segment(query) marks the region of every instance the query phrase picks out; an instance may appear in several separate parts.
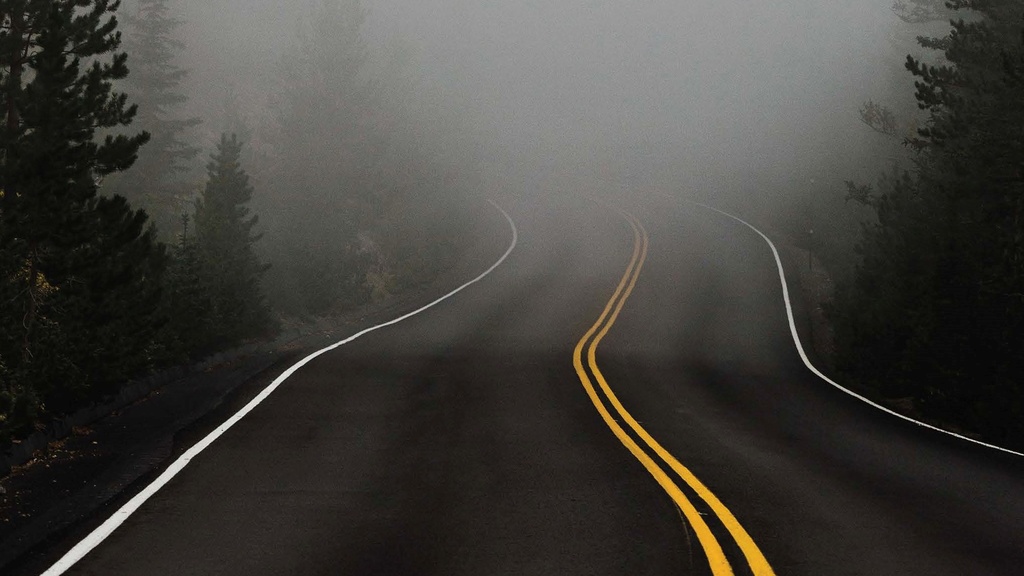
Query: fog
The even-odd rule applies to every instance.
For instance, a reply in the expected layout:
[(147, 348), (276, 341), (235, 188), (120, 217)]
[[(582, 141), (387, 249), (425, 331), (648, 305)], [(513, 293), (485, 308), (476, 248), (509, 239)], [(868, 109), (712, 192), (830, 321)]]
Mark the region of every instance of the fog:
[(525, 177), (529, 174), (560, 176), (577, 170), (629, 187), (705, 187), (743, 175), (778, 175), (796, 164), (835, 163), (833, 144), (847, 141), (849, 131), (858, 131), (855, 110), (870, 91), (872, 68), (867, 63), (887, 16), (884, 6), (845, 2), (790, 2), (780, 5), (741, 1), (666, 2), (426, 2), (372, 5), (379, 29), (409, 41), (418, 51), (425, 109), (463, 118), (465, 134), (483, 149), (508, 156), (490, 159), (521, 179), (522, 186), (542, 186)]
[[(615, 198), (634, 203), (650, 198), (694, 197), (756, 217), (797, 222), (793, 227), (807, 229), (825, 204), (842, 205), (845, 180), (872, 181), (887, 158), (900, 154), (898, 141), (883, 138), (861, 123), (857, 110), (868, 100), (890, 101), (894, 92), (902, 93), (904, 108), (912, 97), (900, 67), (915, 31), (900, 30), (886, 0), (870, 3), (835, 0), (794, 0), (773, 5), (746, 0), (649, 1), (641, 3), (572, 0), (519, 2), (436, 0), (361, 2), (365, 18), (359, 33), (366, 58), (357, 82), (372, 87), (372, 110), (347, 112), (351, 126), (373, 117), (373, 134), (337, 145), (332, 134), (352, 134), (343, 121), (331, 132), (309, 109), (305, 123), (284, 119), (281, 103), (306, 89), (309, 102), (331, 97), (302, 86), (304, 72), (286, 71), (309, 40), (322, 0), (283, 3), (275, 0), (181, 0), (171, 7), (183, 23), (177, 33), (184, 44), (179, 64), (190, 72), (183, 87), (189, 98), (186, 112), (204, 119), (195, 136), (207, 150), (223, 130), (234, 131), (243, 123), (250, 136), (249, 171), (254, 175), (267, 241), (343, 207), (305, 197), (307, 185), (284, 175), (288, 170), (322, 172), (315, 161), (282, 153), (282, 124), (329, 149), (360, 146), (360, 160), (338, 153), (356, 164), (373, 164), (373, 176), (336, 173), (333, 188), (324, 183), (325, 196), (344, 194), (345, 182), (375, 180), (377, 188), (400, 189), (440, 208), (431, 218), (443, 220), (455, 198)], [(318, 207), (303, 219), (279, 216), (304, 204)], [(326, 239), (307, 234), (295, 250), (324, 245)], [(345, 14), (357, 13), (357, 0), (335, 2)]]
[[(747, 0), (651, 1), (640, 3), (587, 1), (527, 2), (419, 0), (403, 2), (365, 2), (368, 18), (365, 33), (375, 58), (400, 45), (411, 53), (415, 92), (407, 101), (421, 121), (449, 127), (451, 139), (477, 154), (489, 178), (528, 191), (543, 186), (546, 179), (602, 178), (623, 186), (677, 188), (741, 188), (765, 179), (783, 183), (793, 171), (839, 170), (848, 160), (851, 136), (865, 134), (855, 112), (862, 102), (885, 90), (880, 75), (892, 21), (887, 4), (822, 0), (760, 3)], [(272, 82), (270, 72), (281, 50), (290, 44), (309, 6), (268, 0), (184, 0), (188, 50), (187, 63), (201, 99), (215, 98), (227, 79), (244, 91), (256, 91)]]

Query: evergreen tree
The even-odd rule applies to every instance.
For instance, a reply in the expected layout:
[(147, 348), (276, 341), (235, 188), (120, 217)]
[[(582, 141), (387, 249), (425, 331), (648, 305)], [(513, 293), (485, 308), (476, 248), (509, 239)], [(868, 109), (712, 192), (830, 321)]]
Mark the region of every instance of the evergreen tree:
[(7, 115), (0, 139), (0, 276), (4, 283), (0, 314), (4, 329), (0, 349), (10, 383), (33, 397), (53, 413), (69, 408), (86, 397), (111, 391), (122, 377), (147, 364), (151, 314), (155, 307), (162, 252), (145, 226), (146, 214), (132, 210), (123, 198), (97, 198), (97, 179), (130, 166), (148, 134), (108, 136), (100, 143), (95, 140), (95, 130), (127, 126), (136, 112), (123, 95), (113, 92), (111, 83), (127, 75), (125, 54), (111, 54), (121, 42), (114, 13), (119, 4), (109, 0), (4, 0), (0, 4), (7, 25), (0, 29), (0, 105)]
[(125, 92), (139, 108), (133, 126), (151, 134), (151, 141), (140, 151), (138, 159), (131, 169), (110, 179), (105, 186), (105, 191), (125, 195), (133, 204), (147, 208), (159, 228), (167, 232), (173, 231), (189, 190), (183, 179), (200, 150), (190, 142), (190, 131), (201, 123), (199, 119), (182, 117), (181, 108), (188, 100), (179, 87), (188, 72), (175, 64), (175, 59), (184, 46), (175, 36), (182, 22), (171, 15), (168, 0), (134, 0), (125, 17), (127, 32), (124, 47), (133, 73), (125, 80)]
[(165, 321), (158, 339), (161, 355), (171, 362), (185, 362), (215, 351), (222, 344), (215, 340), (217, 334), (212, 297), (211, 280), (201, 263), (197, 244), (194, 235), (189, 234), (190, 217), (186, 214), (181, 216), (181, 230), (178, 243), (172, 248), (165, 277), (164, 292), (160, 315)]
[(264, 214), (273, 214), (268, 230), (275, 237), (271, 245), (274, 267), (271, 280), (278, 301), (294, 299), (294, 312), (318, 313), (363, 302), (368, 296), (365, 281), (369, 260), (361, 250), (360, 234), (377, 211), (374, 183), (381, 143), (374, 125), (373, 84), (365, 78), (368, 54), (361, 31), (366, 14), (359, 0), (321, 0), (314, 17), (300, 36), (297, 48), (282, 59), (276, 135), (272, 139), (276, 155), (270, 189), (281, 193), (266, 200)]
[(1024, 445), (1024, 387), (1018, 377), (1024, 370), (1024, 146), (1019, 136), (1024, 129), (1022, 66), (1022, 24), (1017, 3), (1011, 0), (979, 0), (949, 3), (950, 9), (974, 11), (971, 21), (956, 20), (948, 37), (922, 40), (922, 46), (942, 51), (947, 64), (929, 65), (908, 56), (907, 68), (916, 78), (918, 104), (928, 115), (928, 122), (909, 143), (918, 153), (913, 171), (889, 181), (880, 194), (871, 195), (861, 188), (859, 198), (875, 207), (879, 222), (866, 230), (861, 249), (863, 256), (856, 281), (844, 291), (837, 305), (837, 333), (843, 365), (860, 380), (890, 395), (913, 395), (926, 414), (968, 426), (995, 441)]
[(256, 335), (270, 327), (270, 316), (260, 288), (261, 279), (268, 268), (258, 260), (254, 247), (260, 236), (253, 231), (259, 219), (248, 208), (253, 192), (248, 176), (239, 163), (242, 147), (235, 135), (222, 135), (218, 148), (208, 165), (208, 180), (202, 195), (195, 202), (196, 235), (199, 261), (208, 276), (214, 323), (221, 343), (233, 342)]
[[(915, 133), (920, 122), (924, 120), (913, 96), (912, 79), (907, 76), (905, 67), (900, 60), (896, 59), (884, 70), (888, 87), (882, 101), (868, 100), (859, 111), (861, 120), (876, 132), (892, 137), (893, 149), (883, 151), (888, 156), (896, 155), (906, 160), (906, 149), (896, 149), (902, 140)], [(891, 7), (892, 11), (901, 21), (902, 25), (895, 28), (890, 40), (896, 53), (905, 54), (909, 51), (921, 49), (920, 40), (922, 33), (927, 33), (936, 27), (939, 22), (948, 23), (953, 13), (945, 4), (945, 0), (896, 0)]]

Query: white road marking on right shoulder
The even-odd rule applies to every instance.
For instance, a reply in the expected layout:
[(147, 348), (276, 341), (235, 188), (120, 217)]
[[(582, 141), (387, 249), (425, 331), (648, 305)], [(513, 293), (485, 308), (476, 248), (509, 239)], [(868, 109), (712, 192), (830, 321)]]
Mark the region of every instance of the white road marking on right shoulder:
[(791, 335), (801, 360), (810, 371), (826, 382), (845, 393), (889, 414), (919, 426), (932, 430), (981, 446), (1017, 456), (1024, 456), (1024, 453), (1019, 452), (996, 445), (973, 439), (914, 419), (885, 407), (837, 383), (818, 370), (810, 361), (801, 343), (796, 327), (786, 279), (780, 256), (774, 244), (763, 232), (744, 220), (725, 211), (698, 202), (686, 201), (692, 204), (713, 211), (732, 219), (744, 225), (759, 235), (769, 246), (773, 254), (777, 267), (781, 284)]
[(518, 241), (518, 232), (513, 220), (502, 208), (492, 201), (491, 203), (506, 219), (512, 231), (512, 239), (506, 251), (495, 263), (478, 276), (439, 298), (413, 311), (384, 323), (367, 328), (349, 337), (310, 354), (286, 370), (239, 411), (176, 459), (172, 464), (151, 483), (131, 499), (44, 572), (42, 576), (57, 576), (64, 573), (113, 533), (120, 525), (182, 470), (194, 458), (267, 398), (286, 380), (301, 368), (317, 357), (372, 332), (398, 323), (437, 305), (486, 277), (505, 261), (515, 248)]

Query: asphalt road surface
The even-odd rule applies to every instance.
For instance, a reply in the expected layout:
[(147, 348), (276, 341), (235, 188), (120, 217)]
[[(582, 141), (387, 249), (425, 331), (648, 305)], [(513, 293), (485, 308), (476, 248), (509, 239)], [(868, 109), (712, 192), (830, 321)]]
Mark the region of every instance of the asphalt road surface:
[[(197, 457), (67, 573), (100, 575), (281, 574), (591, 575), (598, 574), (988, 575), (1024, 573), (1024, 458), (1002, 454), (902, 422), (835, 390), (810, 373), (797, 356), (790, 336), (775, 264), (764, 241), (737, 222), (693, 206), (633, 211), (635, 219), (604, 206), (584, 203), (566, 206), (506, 205), (519, 228), (519, 243), (507, 260), (486, 278), (433, 308), (320, 356), (291, 376), (278, 390)], [(511, 236), (499, 221), (494, 234)], [(74, 544), (59, 543), (55, 556)]]

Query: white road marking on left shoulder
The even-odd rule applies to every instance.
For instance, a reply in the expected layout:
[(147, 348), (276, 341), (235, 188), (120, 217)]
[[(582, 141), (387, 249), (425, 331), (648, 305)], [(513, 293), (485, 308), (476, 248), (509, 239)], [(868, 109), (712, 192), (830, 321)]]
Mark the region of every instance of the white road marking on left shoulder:
[(109, 536), (130, 516), (180, 472), (194, 458), (267, 398), (286, 380), (301, 368), (320, 355), (333, 350), (371, 332), (396, 324), (420, 313), (446, 300), (487, 276), (507, 259), (517, 245), (518, 231), (511, 217), (495, 202), (490, 203), (503, 214), (511, 229), (512, 238), (509, 246), (502, 256), (489, 268), (478, 276), (439, 298), (413, 311), (387, 322), (367, 328), (349, 337), (310, 354), (286, 370), (240, 410), (180, 456), (152, 482), (120, 508), (109, 518), (77, 544), (41, 576), (58, 576), (68, 570)]

